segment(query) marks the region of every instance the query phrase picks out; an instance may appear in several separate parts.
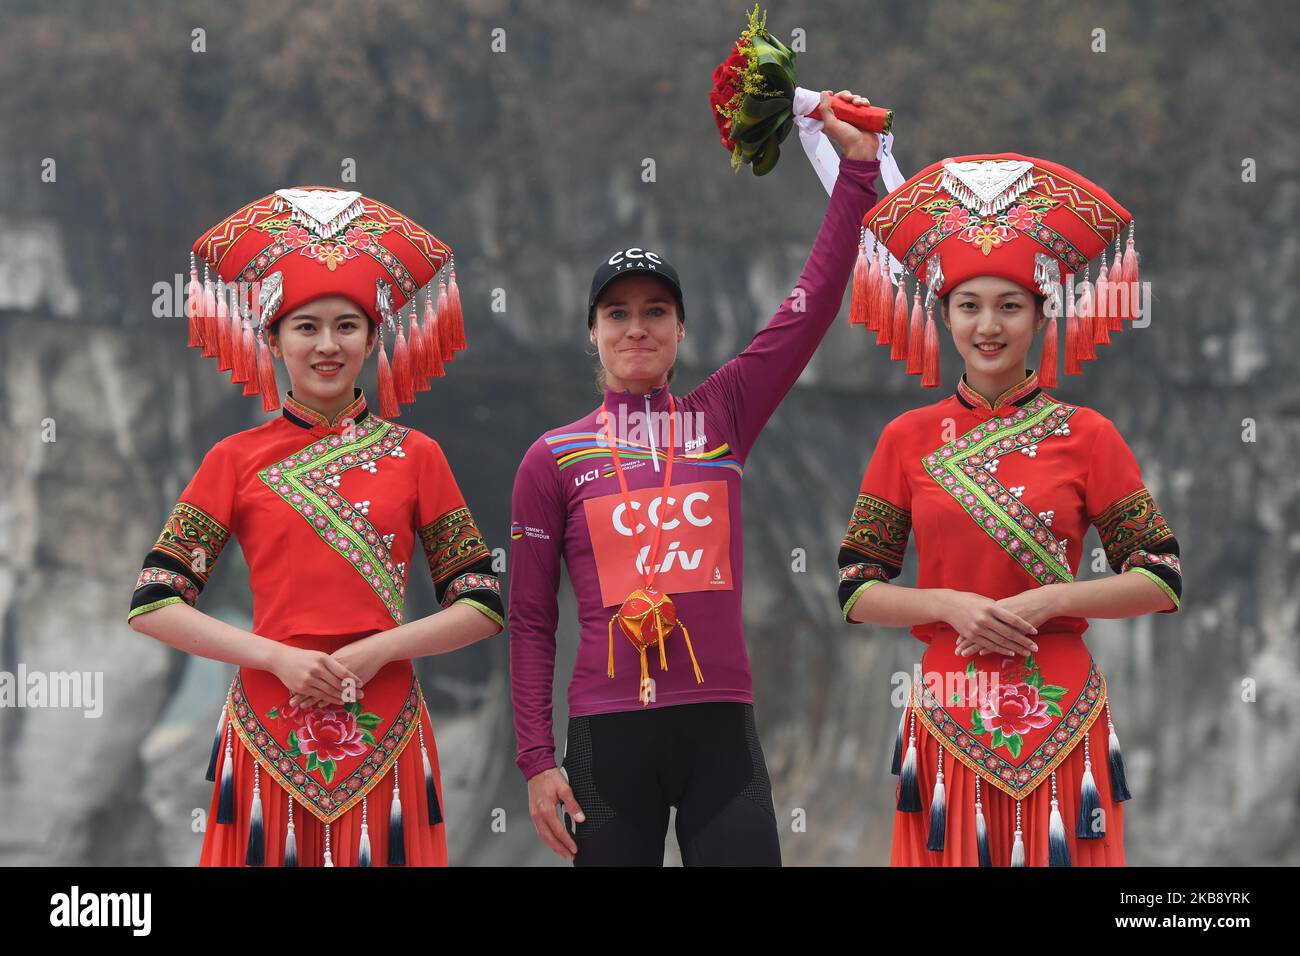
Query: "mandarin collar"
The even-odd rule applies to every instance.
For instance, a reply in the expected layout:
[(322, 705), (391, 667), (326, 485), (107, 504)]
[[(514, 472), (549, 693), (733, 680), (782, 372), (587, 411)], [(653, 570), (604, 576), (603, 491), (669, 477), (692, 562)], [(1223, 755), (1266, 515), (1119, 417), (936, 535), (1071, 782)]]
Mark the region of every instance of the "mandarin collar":
[(354, 399), (331, 420), (321, 413), (307, 406), (294, 398), (291, 389), (285, 396), (282, 413), (283, 417), (290, 422), (305, 429), (321, 429), (332, 430), (342, 428), (350, 420), (353, 424), (357, 424), (370, 415), (362, 388), (354, 386)]
[(1002, 392), (992, 405), (980, 394), (968, 385), (964, 372), (957, 386), (956, 397), (966, 408), (979, 409), (990, 412), (1004, 406), (1021, 406), (1041, 392), (1036, 371), (1031, 369), (1024, 379)]
[(669, 403), (669, 391), (666, 384), (652, 388), (647, 394), (639, 394), (627, 391), (618, 391), (609, 387), (605, 388), (603, 398), (603, 406), (613, 411), (621, 407), (626, 407), (630, 409), (644, 409), (648, 398), (651, 411), (658, 411), (667, 410)]

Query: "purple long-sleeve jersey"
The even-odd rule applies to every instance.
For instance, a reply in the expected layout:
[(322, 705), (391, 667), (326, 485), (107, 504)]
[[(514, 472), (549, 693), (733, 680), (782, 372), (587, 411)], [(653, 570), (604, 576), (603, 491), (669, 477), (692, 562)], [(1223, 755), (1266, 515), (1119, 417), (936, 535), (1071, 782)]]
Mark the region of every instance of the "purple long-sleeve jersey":
[(605, 436), (599, 407), (576, 422), (546, 432), (528, 449), (518, 471), (513, 491), (508, 613), (517, 764), (526, 779), (555, 766), (552, 703), (561, 559), (566, 563), (577, 601), (580, 643), (568, 695), (571, 716), (640, 709), (640, 653), (615, 625), (613, 635), (614, 678), (608, 676), (611, 617), (631, 591), (643, 583), (643, 570), (657, 524), (662, 525), (654, 587), (670, 596), (689, 637), (704, 682), (697, 683), (681, 627), (665, 640), (668, 669), (661, 670), (658, 649), (648, 655), (653, 707), (709, 701), (752, 702), (752, 683), (742, 624), (743, 541), (740, 486), (745, 459), (765, 423), (801, 374), (838, 313), (857, 250), (860, 221), (876, 200), (877, 161), (844, 160), (819, 233), (795, 289), (746, 349), (685, 396), (674, 396), (672, 485), (664, 495), (669, 398), (666, 387), (642, 395), (606, 389), (604, 404), (610, 413), (633, 506), (629, 517)]

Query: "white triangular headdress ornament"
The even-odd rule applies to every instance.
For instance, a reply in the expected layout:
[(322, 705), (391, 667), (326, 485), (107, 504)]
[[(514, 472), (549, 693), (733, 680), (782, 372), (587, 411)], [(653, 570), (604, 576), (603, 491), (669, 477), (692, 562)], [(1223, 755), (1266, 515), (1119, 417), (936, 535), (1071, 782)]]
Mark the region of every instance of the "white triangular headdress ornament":
[(1017, 160), (982, 160), (984, 161), (946, 162), (940, 186), (965, 206), (980, 216), (992, 215), (1006, 208), (1033, 185), (1032, 162)]
[(365, 211), (362, 195), (358, 192), (323, 189), (282, 188), (275, 191), (277, 198), (277, 210), (282, 211), (287, 204), (293, 219), (323, 239), (330, 239)]

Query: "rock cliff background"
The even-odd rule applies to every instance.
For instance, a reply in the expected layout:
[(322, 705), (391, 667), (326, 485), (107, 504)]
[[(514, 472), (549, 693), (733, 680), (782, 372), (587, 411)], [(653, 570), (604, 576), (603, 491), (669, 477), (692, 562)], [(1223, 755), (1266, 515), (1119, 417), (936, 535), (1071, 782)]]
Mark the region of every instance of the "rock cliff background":
[[(525, 2), (491, 0), (196, 4), (3, 3), (0, 15), (0, 671), (103, 671), (103, 717), (63, 709), (0, 709), (0, 863), (194, 864), (201, 840), (190, 819), (210, 798), (202, 774), (228, 668), (185, 657), (130, 630), (124, 620), (136, 571), (175, 498), (212, 442), (265, 419), (185, 343), (181, 322), (153, 316), (154, 283), (179, 281), (193, 237), (244, 202), (282, 185), (335, 184), (353, 159), (359, 188), (409, 212), (456, 249), (472, 347), (402, 420), (440, 439), (490, 544), (506, 546), (514, 466), (543, 429), (579, 416), (596, 402), (582, 320), (590, 271), (606, 252), (635, 240), (663, 250), (680, 265), (691, 319), (677, 383), (687, 389), (744, 346), (794, 284), (826, 203), (794, 140), (772, 176), (732, 175), (708, 111), (709, 74), (743, 24), (742, 4)], [(1186, 597), (1179, 614), (1092, 625), (1090, 644), (1110, 682), (1135, 798), (1126, 808), (1127, 850), (1132, 864), (1300, 863), (1300, 597), (1300, 389), (1295, 372), (1300, 147), (1295, 124), (1297, 20), (1284, 3), (847, 2), (773, 5), (768, 27), (782, 37), (804, 30), (801, 78), (809, 87), (849, 87), (897, 110), (897, 156), (906, 175), (943, 156), (1001, 150), (1053, 158), (1097, 179), (1133, 211), (1155, 302), (1151, 327), (1126, 333), (1060, 395), (1096, 407), (1119, 424), (1183, 547)], [(840, 624), (834, 598), (835, 549), (873, 442), (887, 419), (932, 399), (841, 320), (752, 453), (746, 472), (747, 624), (761, 728), (789, 864), (886, 863), (894, 781), (886, 773), (896, 716), (889, 703), (890, 675), (910, 669), (921, 647), (904, 633)], [(419, 666), (431, 702), (446, 776), (451, 861), (457, 864), (557, 864), (535, 839), (513, 757), (506, 636)], [(202, 599), (204, 611), (248, 627), (247, 569), (232, 545)], [(575, 643), (571, 627), (561, 632), (556, 733), (563, 738), (564, 686)], [(413, 575), (412, 615), (433, 609), (431, 587)], [(945, 383), (955, 383), (958, 357), (946, 346)], [(791, 570), (793, 549), (805, 549), (806, 571)], [(787, 825), (802, 809), (806, 832)]]

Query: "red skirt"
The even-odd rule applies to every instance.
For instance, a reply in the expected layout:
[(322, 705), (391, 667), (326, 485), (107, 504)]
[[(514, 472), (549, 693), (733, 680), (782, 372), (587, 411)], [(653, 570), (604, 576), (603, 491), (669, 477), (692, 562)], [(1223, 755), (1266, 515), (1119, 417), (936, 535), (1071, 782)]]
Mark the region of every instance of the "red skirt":
[[(225, 756), (223, 746), (217, 760), (216, 777), (199, 864), (203, 866), (244, 866), (248, 849), (256, 760), (236, 735), (233, 740), (234, 815), (231, 823), (217, 823), (220, 783)], [(444, 823), (430, 824), (423, 761), (418, 737), (413, 735), (394, 763), (402, 812), (406, 866), (448, 866)], [(364, 799), (328, 826), (328, 841), (333, 866), (357, 866), (364, 809), (368, 824), (372, 866), (387, 866), (389, 846), (389, 819), (393, 793), (393, 770), (389, 770)], [(264, 866), (284, 866), (290, 795), (261, 767), (257, 772), (263, 806)], [(298, 866), (324, 866), (327, 825), (296, 800), (293, 811)], [(436, 743), (426, 707), (420, 706), (420, 717), (439, 808), (444, 807)]]
[[(891, 856), (892, 866), (978, 866), (976, 819), (976, 774), (946, 751), (943, 757), (945, 793), (945, 835), (943, 851), (928, 850), (931, 805), (941, 745), (921, 722), (917, 720), (917, 773), (921, 803), (921, 812), (896, 811)], [(1077, 839), (1076, 828), (1084, 766), (1084, 743), (1080, 743), (1056, 768), (1058, 802), (1072, 866), (1125, 866), (1123, 843), (1123, 803), (1113, 801), (1108, 760), (1108, 741), (1104, 721), (1097, 721), (1088, 737), (1093, 772), (1106, 831), (1101, 838)], [(992, 867), (1010, 866), (1016, 823), (1016, 799), (981, 778), (979, 788)], [(1049, 830), (1052, 788), (1048, 779), (1019, 801), (1026, 866), (1049, 866)]]

